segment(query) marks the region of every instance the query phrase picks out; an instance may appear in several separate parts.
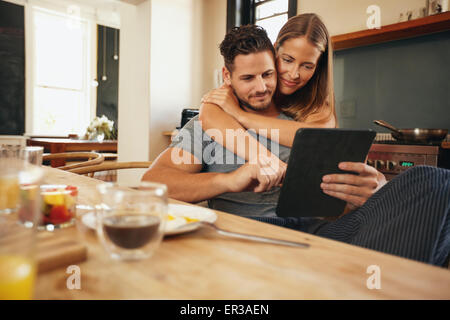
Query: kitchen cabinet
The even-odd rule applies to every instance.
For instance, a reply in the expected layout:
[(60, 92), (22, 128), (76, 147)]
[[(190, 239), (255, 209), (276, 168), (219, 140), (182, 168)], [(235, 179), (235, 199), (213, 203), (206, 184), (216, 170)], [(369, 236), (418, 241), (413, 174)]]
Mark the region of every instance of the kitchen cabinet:
[(363, 46), (381, 43), (396, 40), (409, 38), (433, 33), (450, 30), (450, 11), (442, 13), (404, 22), (383, 26), (379, 29), (373, 29), (338, 35), (332, 37), (333, 49), (336, 51)]

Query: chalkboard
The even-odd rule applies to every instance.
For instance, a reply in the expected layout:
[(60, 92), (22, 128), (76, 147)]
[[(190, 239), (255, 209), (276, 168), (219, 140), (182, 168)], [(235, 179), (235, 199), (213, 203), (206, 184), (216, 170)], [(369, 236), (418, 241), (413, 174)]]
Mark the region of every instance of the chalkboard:
[(389, 132), (384, 129), (373, 124), (371, 120), (378, 119), (385, 120), (400, 128), (420, 127), (425, 128), (445, 128), (450, 129), (450, 30), (438, 33), (409, 39), (398, 40), (386, 43), (344, 50), (335, 52), (334, 67), (334, 77), (337, 113), (340, 127), (357, 129), (364, 128), (370, 128), (380, 132)]
[[(113, 120), (115, 129), (117, 130), (118, 108), (118, 84), (119, 80), (118, 76), (119, 66), (119, 60), (114, 59), (115, 53), (120, 59), (119, 52), (119, 30), (99, 25), (98, 28), (98, 49), (97, 72), (97, 80), (99, 84), (97, 88), (97, 115), (100, 116), (105, 115), (109, 120)], [(105, 55), (106, 57), (104, 66), (103, 62), (103, 54), (104, 42), (106, 45)], [(104, 74), (107, 76), (106, 80), (101, 80)], [(104, 41), (104, 29), (106, 34), (106, 41)], [(105, 70), (102, 69), (105, 65)]]
[(22, 135), (25, 130), (25, 62), (24, 19), (24, 8), (25, 7), (1, 1), (0, 4), (0, 134), (9, 135)]

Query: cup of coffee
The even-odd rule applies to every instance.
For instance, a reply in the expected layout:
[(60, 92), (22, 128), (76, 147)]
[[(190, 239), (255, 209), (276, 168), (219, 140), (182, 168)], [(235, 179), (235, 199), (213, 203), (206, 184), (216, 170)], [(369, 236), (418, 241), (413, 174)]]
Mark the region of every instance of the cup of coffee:
[(104, 247), (113, 259), (122, 260), (137, 260), (150, 258), (159, 246), (163, 237), (165, 224), (167, 213), (167, 188), (164, 184), (150, 183), (146, 183), (141, 184), (138, 190), (118, 187), (110, 183), (102, 184), (98, 186), (101, 201), (100, 205), (96, 206), (96, 224), (98, 236)]

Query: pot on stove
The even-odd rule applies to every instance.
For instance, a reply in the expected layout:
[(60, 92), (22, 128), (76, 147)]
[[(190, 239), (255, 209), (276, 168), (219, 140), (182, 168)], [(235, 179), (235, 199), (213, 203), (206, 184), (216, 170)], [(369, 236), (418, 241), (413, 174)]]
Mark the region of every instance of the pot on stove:
[(413, 143), (440, 143), (446, 138), (448, 133), (448, 129), (427, 129), (419, 128), (399, 129), (393, 126), (385, 121), (381, 120), (374, 120), (374, 123), (385, 128), (389, 129), (392, 133), (393, 138), (399, 141)]

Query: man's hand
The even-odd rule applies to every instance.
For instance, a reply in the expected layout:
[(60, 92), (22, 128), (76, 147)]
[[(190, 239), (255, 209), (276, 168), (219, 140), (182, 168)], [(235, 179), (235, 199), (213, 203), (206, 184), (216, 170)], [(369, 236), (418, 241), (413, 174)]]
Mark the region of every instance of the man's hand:
[(237, 99), (233, 92), (231, 86), (224, 84), (220, 88), (214, 89), (204, 95), (201, 101), (203, 103), (207, 103), (216, 104), (226, 112), (232, 116), (237, 119), (239, 112), (242, 112)]
[(235, 171), (231, 172), (227, 175), (229, 192), (240, 192), (245, 191), (262, 192), (267, 191), (276, 186), (279, 186), (284, 177), (286, 170), (286, 166), (282, 166), (271, 162), (269, 158), (264, 157), (260, 157), (257, 163), (248, 162)]
[(323, 176), (321, 187), (326, 194), (343, 200), (347, 202), (347, 209), (353, 210), (361, 206), (375, 193), (386, 184), (385, 176), (374, 168), (364, 163), (348, 162), (342, 162), (338, 165), (341, 170), (354, 172), (358, 174), (332, 174)]

